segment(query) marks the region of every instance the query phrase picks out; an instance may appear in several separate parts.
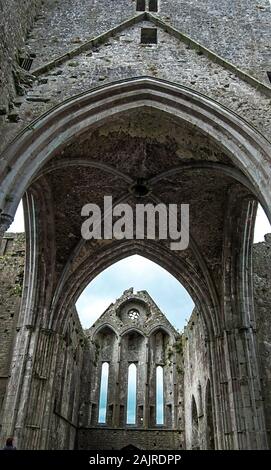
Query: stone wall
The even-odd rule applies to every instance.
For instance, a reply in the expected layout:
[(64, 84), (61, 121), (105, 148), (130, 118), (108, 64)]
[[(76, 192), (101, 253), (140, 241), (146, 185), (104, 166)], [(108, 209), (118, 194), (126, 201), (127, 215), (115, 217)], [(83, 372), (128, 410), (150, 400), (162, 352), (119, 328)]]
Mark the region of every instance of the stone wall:
[[(40, 427), (40, 416), (35, 411), (49, 378), (53, 373), (54, 391), (54, 396), (49, 398), (52, 404), (50, 442), (50, 449), (73, 449), (75, 444), (76, 432), (78, 420), (79, 392), (83, 353), (85, 345), (85, 337), (75, 308), (69, 312), (69, 317), (64, 334), (60, 335), (44, 330), (39, 331), (41, 345), (47, 342), (54, 351), (53, 357), (58, 359), (51, 364), (49, 360), (50, 355), (49, 348), (47, 360), (36, 353), (35, 360), (35, 374), (32, 394), (27, 413), (27, 438), (35, 448), (38, 431)], [(0, 251), (0, 372), (0, 412), (2, 407), (10, 372), (10, 367), (23, 286), (25, 251), (25, 235), (8, 233), (2, 240)], [(55, 362), (55, 377), (53, 366)]]
[(81, 374), (85, 343), (85, 336), (75, 307), (68, 313), (69, 317), (65, 332), (58, 339), (58, 349), (54, 382), (53, 411), (50, 426), (49, 449), (69, 449), (71, 450), (75, 448), (76, 435), (78, 424), (80, 398)]
[(253, 248), (254, 280), (255, 308), (257, 333), (259, 352), (262, 383), (262, 389), (263, 393), (266, 419), (266, 423), (270, 446), (271, 446), (271, 234), (265, 235), (265, 242), (255, 244)]
[(184, 397), (185, 431), (186, 449), (206, 449), (210, 447), (208, 440), (213, 441), (213, 436), (208, 436), (208, 429), (207, 419), (210, 424), (210, 432), (212, 427), (212, 411), (208, 405), (208, 394), (211, 390), (209, 354), (207, 337), (203, 320), (201, 315), (195, 309), (184, 331), (183, 338)]
[(105, 450), (120, 450), (127, 446), (132, 445), (143, 450), (175, 450), (182, 449), (183, 435), (182, 431), (161, 430), (147, 429), (149, 430), (117, 429), (85, 429), (83, 428), (78, 430), (78, 436), (79, 444), (78, 449), (84, 449), (93, 450), (101, 448)]
[[(266, 6), (267, 0), (263, 0), (264, 10), (257, 9), (256, 5), (249, 9), (255, 12), (254, 18), (261, 27), (255, 34), (259, 35), (262, 41), (255, 42), (255, 35), (246, 34), (246, 42), (237, 48), (224, 42), (225, 32), (221, 36), (221, 42), (217, 40), (217, 29), (208, 28), (204, 37), (201, 22), (205, 13), (205, 8), (199, 9), (199, 1), (193, 6), (185, 5), (177, 9), (167, 2), (161, 8), (162, 18), (181, 32), (185, 23), (186, 29), (196, 41), (201, 41), (205, 47), (210, 47), (224, 57), (224, 61), (218, 61), (216, 56), (212, 56), (205, 50), (201, 50), (197, 43), (187, 42), (183, 36), (173, 31), (166, 31), (167, 25), (155, 25), (153, 21), (131, 22), (124, 27), (118, 28), (122, 21), (126, 20), (136, 13), (134, 3), (129, 0), (121, 0), (95, 2), (90, 0), (82, 2), (66, 0), (56, 5), (52, 2), (48, 2), (42, 11), (42, 17), (37, 22), (26, 45), (27, 53), (36, 55), (31, 71), (37, 78), (31, 89), (27, 88), (25, 97), (20, 99), (10, 116), (2, 118), (0, 125), (0, 151), (26, 126), (42, 114), (65, 100), (98, 86), (116, 81), (141, 76), (149, 76), (171, 81), (186, 86), (219, 102), (251, 123), (267, 136), (270, 135), (269, 111), (270, 91), (258, 86), (257, 82), (245, 79), (239, 69), (241, 57), (245, 61), (243, 70), (248, 73), (255, 63), (262, 68), (260, 72), (252, 68), (253, 73), (270, 85), (263, 69), (267, 69), (268, 55), (265, 45), (271, 28), (262, 30), (266, 23), (259, 20), (258, 15), (271, 15)], [(231, 20), (224, 22), (226, 3), (216, 8), (215, 13), (229, 37), (236, 33), (242, 39), (242, 17), (247, 28), (246, 15), (247, 1), (242, 1), (242, 5), (236, 13), (239, 20), (234, 31)], [(158, 31), (158, 43), (153, 45), (140, 44), (141, 27), (157, 27)], [(186, 14), (193, 16), (191, 30), (185, 18)], [(206, 22), (211, 14), (213, 2), (209, 1)], [(231, 60), (238, 68), (227, 67), (227, 60)], [(97, 35), (101, 36), (93, 43), (84, 44)], [(105, 36), (101, 34), (111, 28), (110, 33)], [(247, 67), (248, 52), (251, 61)], [(253, 36), (253, 47), (250, 41)], [(62, 55), (61, 61), (56, 60)]]
[[(158, 15), (136, 15), (135, 1), (129, 0), (24, 0), (0, 0), (0, 149), (4, 149), (22, 129), (29, 125), (28, 132), (36, 128), (32, 121), (77, 95), (117, 80), (133, 79), (139, 76), (148, 76), (177, 83), (218, 102), (244, 119), (270, 138), (270, 88), (266, 73), (270, 63), (270, 6), (267, 0), (223, 0), (218, 3), (211, 0), (201, 3), (196, 0), (160, 0)], [(33, 375), (26, 377), (31, 393), (29, 402), (21, 405), (29, 410), (26, 422), (29, 448), (39, 446), (39, 434), (43, 425), (40, 417), (31, 410), (41, 396), (45, 397), (46, 381), (55, 380), (55, 391), (50, 448), (72, 448), (75, 439), (79, 401), (80, 371), (83, 359), (84, 338), (75, 311), (71, 311), (67, 329), (63, 336), (53, 331), (40, 331), (36, 325), (24, 325), (41, 353), (48, 350), (56, 368), (56, 378), (50, 376), (55, 372), (49, 363), (39, 361), (35, 350), (32, 357), (26, 346), (24, 359), (31, 370), (34, 363)], [(211, 389), (207, 346), (202, 320), (194, 315), (185, 332), (184, 338), (184, 391), (186, 406), (187, 447), (206, 447), (208, 429), (211, 425), (209, 401), (206, 397)], [(5, 300), (2, 306), (3, 343), (0, 348), (1, 371), (2, 375), (0, 396), (3, 396), (8, 378), (14, 328), (19, 307), (22, 276), (22, 265), (18, 281), (16, 271), (23, 256), (14, 254), (15, 264), (4, 265), (7, 258), (3, 250), (3, 292)], [(263, 386), (268, 388), (270, 351), (268, 321), (269, 285), (265, 255), (259, 266), (260, 274), (255, 275), (256, 308)], [(18, 49), (35, 59), (31, 71), (36, 78), (33, 82), (29, 75), (18, 68)], [(16, 204), (23, 194), (7, 193), (4, 208), (11, 219)], [(144, 44), (141, 40), (142, 28), (157, 28), (157, 44)], [(16, 170), (16, 164), (3, 158), (3, 166), (6, 174)], [(266, 411), (270, 411), (271, 396), (265, 389)], [(168, 369), (173, 377), (177, 368), (175, 362)], [(176, 421), (180, 430), (182, 419), (180, 415)], [(266, 83), (260, 85), (251, 75)], [(179, 392), (178, 405), (183, 398)], [(177, 403), (168, 403), (177, 409)], [(95, 42), (89, 40), (97, 35)], [(80, 404), (80, 413), (85, 413)], [(24, 43), (25, 35), (31, 31)], [(17, 355), (20, 361), (20, 348)]]
[(95, 37), (120, 23), (135, 14), (135, 2), (131, 0), (61, 0), (61, 2), (47, 1), (42, 4), (41, 15), (35, 23), (34, 28), (26, 44), (26, 48), (29, 53), (36, 52), (36, 57), (33, 64), (33, 69), (57, 57), (74, 48), (93, 37)]
[[(184, 389), (186, 445), (188, 449), (194, 447), (193, 438), (192, 407), (192, 396), (194, 396), (197, 410), (198, 426), (198, 446), (204, 449), (208, 444), (207, 440), (210, 423), (207, 419), (211, 411), (208, 407), (208, 398), (205, 391), (208, 390), (208, 382), (211, 378), (208, 351), (208, 342), (204, 333), (204, 326), (201, 317), (195, 310), (184, 332), (183, 340), (184, 358)], [(262, 383), (262, 390), (264, 401), (265, 413), (267, 430), (269, 438), (269, 442), (271, 445), (271, 320), (271, 234), (265, 235), (265, 242), (254, 244), (253, 249), (254, 293), (254, 299), (259, 358), (259, 364)], [(201, 404), (200, 403), (200, 394), (202, 395)]]
[[(15, 71), (18, 65), (19, 51), (23, 49), (26, 35), (29, 33), (34, 20), (39, 10), (42, 0), (0, 0), (0, 115), (6, 111), (11, 100), (15, 95), (14, 81), (12, 72)], [(46, 3), (52, 3), (51, 1)]]
[(0, 340), (0, 426), (1, 424), (1, 409), (10, 372), (10, 364), (16, 324), (20, 307), (24, 272), (25, 239), (24, 234), (14, 234), (8, 233), (1, 242), (0, 251)]

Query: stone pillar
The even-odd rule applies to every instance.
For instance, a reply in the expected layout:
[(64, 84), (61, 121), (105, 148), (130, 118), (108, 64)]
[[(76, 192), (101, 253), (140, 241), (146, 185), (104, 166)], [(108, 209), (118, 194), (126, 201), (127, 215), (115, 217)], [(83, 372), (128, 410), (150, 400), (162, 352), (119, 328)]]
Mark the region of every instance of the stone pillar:
[(54, 369), (52, 362), (54, 347), (54, 335), (41, 329), (35, 329), (31, 327), (23, 327), (18, 330), (11, 366), (12, 373), (8, 387), (3, 416), (2, 437), (9, 435), (15, 435), (19, 449), (34, 449), (45, 448), (48, 428), (48, 424), (44, 429), (44, 417), (48, 421), (48, 398), (46, 399), (48, 392), (52, 401), (52, 392)]
[(149, 426), (149, 373), (148, 369), (149, 369), (148, 365), (149, 357), (149, 343), (147, 339), (146, 338), (145, 345), (145, 363), (144, 368), (145, 366), (145, 387), (144, 408), (144, 419), (143, 424), (144, 428), (148, 428)]
[(44, 413), (41, 431), (40, 434), (40, 449), (48, 449), (48, 442), (51, 429), (52, 414), (53, 414), (55, 405), (54, 400), (54, 391), (56, 376), (56, 370), (58, 354), (57, 353), (59, 349), (60, 341), (60, 335), (50, 330), (47, 331), (50, 351), (49, 349), (49, 353), (46, 380), (46, 389), (44, 392)]
[(120, 372), (120, 368), (121, 348), (121, 343), (122, 342), (118, 341), (118, 355), (116, 363), (116, 370), (115, 391), (115, 400), (113, 414), (113, 418), (112, 423), (113, 427), (117, 427), (116, 428), (120, 426), (120, 379), (121, 381)]
[[(30, 376), (29, 371), (31, 364), (32, 357), (30, 351), (33, 350), (35, 332), (32, 333), (31, 328), (27, 327), (23, 327), (18, 329), (16, 334), (13, 355), (11, 363), (11, 374), (6, 393), (6, 397), (3, 408), (3, 413), (1, 435), (3, 441), (8, 435), (15, 435), (15, 437), (20, 439), (23, 430), (18, 427), (17, 429), (17, 433), (14, 433), (17, 415), (17, 409), (20, 405), (20, 401), (21, 389), (17, 386), (20, 384)], [(22, 408), (20, 412), (22, 413)]]
[(255, 321), (253, 307), (253, 300), (251, 255), (253, 228), (257, 207), (254, 202), (244, 189), (232, 188), (228, 198), (228, 205), (225, 220), (224, 239), (221, 326), (221, 337), (217, 338), (220, 375), (221, 396), (224, 403), (223, 418), (224, 439), (223, 447), (237, 449), (267, 449), (267, 444), (259, 370), (255, 336)]
[(214, 427), (215, 449), (222, 449), (226, 448), (225, 443), (225, 429), (224, 431), (225, 422), (224, 418), (226, 415), (226, 410), (228, 409), (227, 402), (227, 396), (228, 395), (224, 396), (223, 383), (224, 378), (222, 377), (223, 373), (220, 353), (221, 349), (221, 345), (220, 341), (221, 337), (214, 338), (209, 338), (208, 341), (209, 365), (211, 385), (213, 389), (213, 397), (212, 401), (214, 416)]
[(0, 215), (0, 240), (4, 235), (5, 233), (9, 228), (13, 222), (14, 221), (14, 217), (8, 214), (2, 213)]

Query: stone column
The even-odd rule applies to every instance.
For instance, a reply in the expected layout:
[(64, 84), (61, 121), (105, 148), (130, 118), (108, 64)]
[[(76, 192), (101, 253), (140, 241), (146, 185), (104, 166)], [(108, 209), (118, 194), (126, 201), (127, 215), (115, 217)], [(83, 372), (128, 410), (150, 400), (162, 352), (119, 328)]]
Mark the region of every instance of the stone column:
[(259, 371), (255, 337), (256, 333), (253, 306), (252, 269), (251, 264), (252, 230), (256, 207), (254, 202), (244, 189), (233, 189), (229, 194), (227, 211), (225, 219), (222, 281), (221, 335), (217, 340), (217, 352), (220, 381), (220, 389), (222, 400), (224, 438), (223, 447), (237, 449), (267, 449), (267, 439), (265, 427), (260, 377)]
[(120, 426), (120, 388), (119, 386), (121, 378), (120, 375), (120, 363), (121, 347), (121, 343), (122, 342), (118, 341), (118, 355), (115, 367), (116, 367), (116, 371), (115, 390), (115, 396), (113, 413), (112, 426), (116, 428)]
[(0, 215), (0, 240), (4, 235), (5, 233), (9, 228), (13, 222), (14, 221), (14, 217), (8, 214), (2, 213)]

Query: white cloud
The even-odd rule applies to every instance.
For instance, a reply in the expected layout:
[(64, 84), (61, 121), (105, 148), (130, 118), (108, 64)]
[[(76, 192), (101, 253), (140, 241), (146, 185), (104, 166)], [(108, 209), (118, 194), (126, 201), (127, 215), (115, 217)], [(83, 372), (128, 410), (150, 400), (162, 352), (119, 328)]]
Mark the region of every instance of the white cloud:
[(15, 215), (14, 221), (10, 227), (8, 231), (9, 232), (17, 233), (21, 232), (25, 232), (24, 215), (23, 210), (23, 206), (22, 202), (20, 202)]
[(258, 243), (259, 242), (264, 241), (264, 235), (268, 233), (271, 233), (271, 226), (267, 217), (264, 211), (260, 205), (259, 205), (257, 213), (256, 224), (255, 222), (254, 239), (254, 243)]

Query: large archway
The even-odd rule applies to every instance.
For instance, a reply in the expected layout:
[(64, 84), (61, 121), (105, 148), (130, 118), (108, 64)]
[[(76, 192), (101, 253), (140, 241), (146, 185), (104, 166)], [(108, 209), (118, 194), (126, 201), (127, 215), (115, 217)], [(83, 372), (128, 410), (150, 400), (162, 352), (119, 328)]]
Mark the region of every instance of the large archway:
[[(203, 316), (210, 344), (209, 357), (215, 401), (214, 405), (220, 448), (262, 448), (267, 445), (262, 407), (259, 403), (260, 377), (251, 371), (258, 370), (254, 339), (253, 299), (251, 289), (251, 250), (253, 227), (258, 199), (270, 215), (270, 145), (256, 130), (237, 116), (213, 101), (184, 87), (149, 78), (139, 78), (105, 86), (63, 103), (25, 130), (5, 151), (1, 198), (2, 228), (7, 228), (23, 195), (26, 216), (27, 252), (25, 287), (20, 316), (21, 329), (18, 333), (17, 346), (27, 356), (29, 348), (40, 342), (40, 333), (47, 335), (42, 345), (53, 364), (56, 338), (65, 332), (68, 315), (84, 287), (104, 268), (128, 255), (140, 253), (163, 266), (183, 283)], [(118, 202), (128, 202), (133, 208), (139, 199), (130, 189), (142, 177), (149, 191), (141, 199), (142, 203), (189, 203), (191, 211), (189, 248), (184, 252), (172, 252), (167, 240), (81, 240), (81, 207), (88, 202), (102, 203), (104, 194), (112, 195), (114, 207)], [(24, 428), (26, 411), (20, 400), (32, 393), (31, 373), (23, 378), (23, 363), (17, 361), (18, 350), (14, 350), (14, 367), (9, 388), (18, 388), (17, 405), (13, 410), (12, 395), (5, 405), (4, 431)], [(245, 384), (241, 389), (233, 385), (239, 353), (246, 357)], [(34, 438), (38, 447), (46, 447), (48, 438), (45, 431)], [(50, 382), (40, 392), (48, 400), (53, 386)], [(43, 422), (49, 422), (51, 410), (48, 405), (42, 417)], [(245, 406), (244, 395), (251, 397), (251, 407)], [(256, 430), (252, 431), (253, 415), (257, 421)], [(244, 422), (244, 429), (241, 435), (238, 428)], [(16, 411), (21, 405), (24, 410), (18, 415)], [(29, 436), (28, 447), (34, 441)], [(230, 432), (224, 430), (226, 421)]]
[(76, 306), (81, 323), (84, 328), (90, 328), (93, 324), (107, 308), (119, 298), (126, 289), (133, 287), (134, 291), (146, 290), (177, 331), (182, 331), (194, 308), (194, 304), (189, 294), (179, 282), (167, 271), (160, 266), (146, 258), (138, 255), (133, 255), (113, 264), (93, 279), (80, 296), (76, 303)]
[[(146, 77), (113, 83), (76, 97), (65, 102), (37, 120), (24, 130), (3, 153), (4, 166), (2, 172), (2, 191), (0, 200), (3, 224), (8, 224), (6, 217), (12, 219), (20, 199), (35, 176), (45, 163), (70, 142), (79, 137), (84, 131), (95, 128), (111, 118), (124, 113), (128, 110), (146, 108), (158, 109), (173, 117), (192, 124), (203, 132), (219, 145), (236, 165), (247, 177), (256, 194), (270, 217), (270, 195), (268, 190), (270, 182), (269, 168), (270, 154), (270, 144), (262, 135), (242, 119), (224, 107), (196, 92), (184, 87), (157, 79)], [(232, 172), (232, 177), (241, 178), (240, 174)]]

